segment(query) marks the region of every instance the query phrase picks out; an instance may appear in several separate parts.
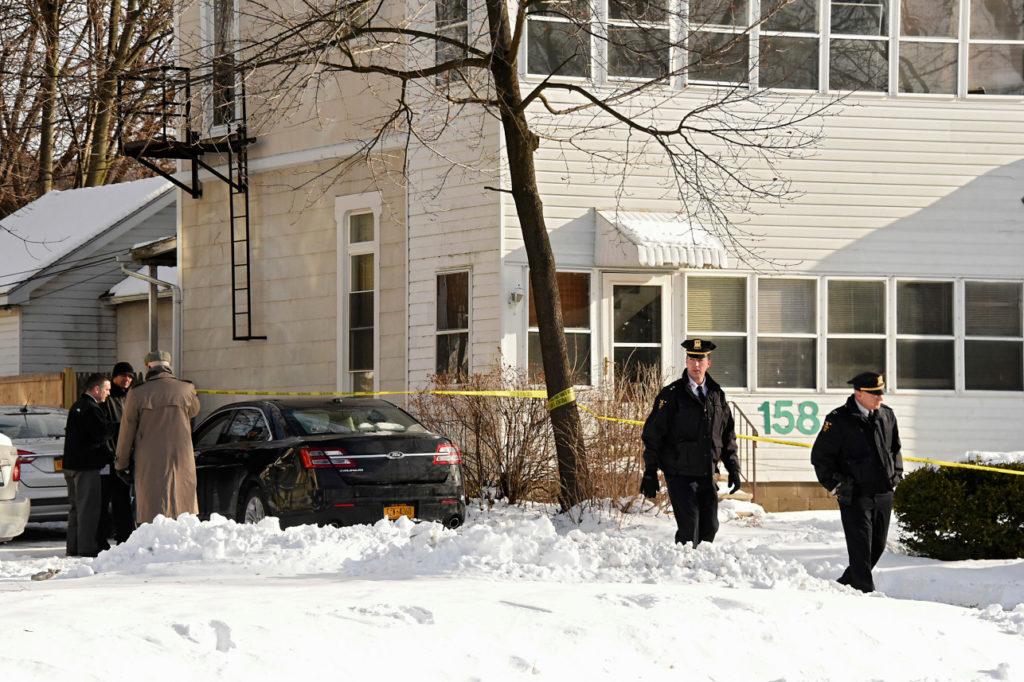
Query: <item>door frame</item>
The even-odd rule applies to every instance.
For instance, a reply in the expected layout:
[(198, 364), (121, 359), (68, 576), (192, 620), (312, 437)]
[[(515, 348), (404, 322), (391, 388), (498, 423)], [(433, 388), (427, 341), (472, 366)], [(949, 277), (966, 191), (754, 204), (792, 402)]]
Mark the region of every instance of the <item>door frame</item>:
[(661, 286), (661, 368), (663, 381), (674, 371), (672, 342), (675, 332), (675, 318), (672, 313), (674, 306), (676, 289), (673, 285), (674, 273), (643, 273), (601, 272), (601, 304), (600, 345), (601, 356), (600, 373), (600, 382), (611, 384), (613, 380), (612, 368), (614, 354), (613, 325), (614, 321), (613, 294), (615, 286)]

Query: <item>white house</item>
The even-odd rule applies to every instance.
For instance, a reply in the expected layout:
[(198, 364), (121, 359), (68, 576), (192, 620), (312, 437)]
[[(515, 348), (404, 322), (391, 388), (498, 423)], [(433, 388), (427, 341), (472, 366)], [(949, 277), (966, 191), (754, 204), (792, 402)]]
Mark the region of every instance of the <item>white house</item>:
[[(633, 166), (620, 161), (625, 142), (613, 128), (567, 145), (555, 143), (559, 125), (537, 104), (529, 113), (546, 132), (535, 158), (557, 268), (567, 335), (583, 387), (610, 380), (611, 368), (637, 362), (659, 366), (666, 380), (682, 372), (681, 340), (695, 334), (716, 341), (711, 372), (761, 435), (810, 444), (828, 411), (846, 400), (846, 380), (864, 369), (883, 371), (907, 455), (948, 460), (972, 450), (1020, 450), (1024, 440), (1024, 210), (1024, 5), (973, 0), (798, 0), (755, 27), (761, 2), (690, 0), (695, 39), (740, 42), (732, 67), (699, 68), (668, 82), (658, 94), (657, 120), (676, 121), (724, 87), (763, 92), (768, 107), (835, 102), (819, 123), (822, 136), (812, 155), (780, 160), (775, 171), (792, 182), (796, 197), (783, 203), (758, 202), (728, 216), (743, 229), (730, 242), (665, 187), (669, 177), (657, 161)], [(309, 101), (283, 119), (264, 115), (248, 153), (247, 303), (231, 294), (231, 240), (227, 185), (205, 174), (202, 197), (182, 202), (180, 233), (186, 363), (200, 386), (215, 389), (336, 391), (416, 389), (432, 375), (453, 368), (482, 372), (500, 359), (526, 369), (537, 362), (526, 257), (513, 201), (508, 193), (500, 120), (463, 108), (436, 140), (387, 140), (371, 162), (335, 172), (334, 164), (353, 150), (394, 87), (349, 75), (317, 93), (316, 107)], [(606, 53), (595, 36), (567, 48), (563, 18), (537, 13), (528, 19), (519, 67), (524, 91), (561, 66), (556, 78), (611, 90), (644, 73), (641, 67)], [(757, 481), (764, 490), (775, 486), (774, 508), (806, 508), (817, 489), (805, 448), (764, 443), (758, 448)], [(181, 17), (177, 28), (185, 40), (206, 36), (204, 52), (188, 65), (200, 72), (247, 30), (246, 0), (232, 4), (205, 0)], [(463, 18), (442, 26), (487, 39), (479, 6), (449, 15), (449, 2), (435, 11), (387, 3), (396, 16)], [(593, 21), (624, 30), (620, 4), (597, 4)], [(646, 15), (655, 30), (681, 31), (670, 15)], [(206, 100), (205, 135), (220, 133), (212, 98)], [(234, 328), (240, 311), (252, 329), (247, 335)], [(228, 158), (207, 153), (205, 162), (227, 164)], [(408, 184), (393, 180), (404, 168)]]

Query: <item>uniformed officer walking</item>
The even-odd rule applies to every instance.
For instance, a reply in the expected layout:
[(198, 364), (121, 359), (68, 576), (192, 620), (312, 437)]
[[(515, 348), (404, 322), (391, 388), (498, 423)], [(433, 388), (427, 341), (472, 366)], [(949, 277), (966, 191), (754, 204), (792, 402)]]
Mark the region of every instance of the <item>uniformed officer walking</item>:
[(684, 341), (682, 345), (686, 350), (686, 370), (683, 377), (662, 389), (644, 426), (642, 434), (645, 470), (641, 484), (641, 492), (648, 498), (654, 498), (659, 488), (657, 470), (663, 471), (677, 526), (675, 543), (692, 542), (695, 548), (702, 541), (713, 542), (718, 529), (718, 491), (715, 479), (720, 461), (728, 472), (728, 482), (733, 493), (740, 488), (741, 480), (733, 416), (723, 391), (707, 372), (711, 363), (710, 354), (717, 346), (709, 340), (696, 338)]
[(828, 414), (813, 446), (811, 457), (818, 481), (838, 499), (850, 564), (837, 582), (871, 593), (875, 589), (871, 572), (884, 551), (891, 515), (894, 488), (903, 477), (901, 446), (896, 419), (892, 410), (882, 403), (885, 383), (883, 376), (875, 372), (862, 372), (849, 381), (855, 390), (844, 404)]

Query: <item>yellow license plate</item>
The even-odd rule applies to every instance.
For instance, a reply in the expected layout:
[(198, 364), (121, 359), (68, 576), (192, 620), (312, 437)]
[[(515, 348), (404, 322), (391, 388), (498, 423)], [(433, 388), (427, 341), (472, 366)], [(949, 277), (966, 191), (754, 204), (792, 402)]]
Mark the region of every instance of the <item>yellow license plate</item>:
[(62, 462), (62, 458), (55, 458), (54, 461), (54, 471), (57, 472), (61, 472), (63, 468)]
[(390, 506), (385, 506), (383, 510), (385, 517), (391, 520), (396, 520), (404, 515), (410, 519), (414, 517), (415, 511), (413, 505), (392, 505)]

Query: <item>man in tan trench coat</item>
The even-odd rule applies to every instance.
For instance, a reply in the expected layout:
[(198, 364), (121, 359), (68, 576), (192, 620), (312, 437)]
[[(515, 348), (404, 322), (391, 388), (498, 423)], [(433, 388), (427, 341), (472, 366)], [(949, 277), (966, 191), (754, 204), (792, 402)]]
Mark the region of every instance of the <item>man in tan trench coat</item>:
[(139, 524), (151, 522), (159, 513), (173, 519), (184, 513), (197, 514), (196, 477), (190, 420), (198, 414), (200, 406), (194, 386), (190, 383), (176, 379), (171, 371), (170, 354), (165, 351), (154, 351), (146, 355), (147, 372), (144, 383), (127, 394), (116, 449), (115, 470), (122, 471), (133, 468), (136, 499), (136, 520)]

